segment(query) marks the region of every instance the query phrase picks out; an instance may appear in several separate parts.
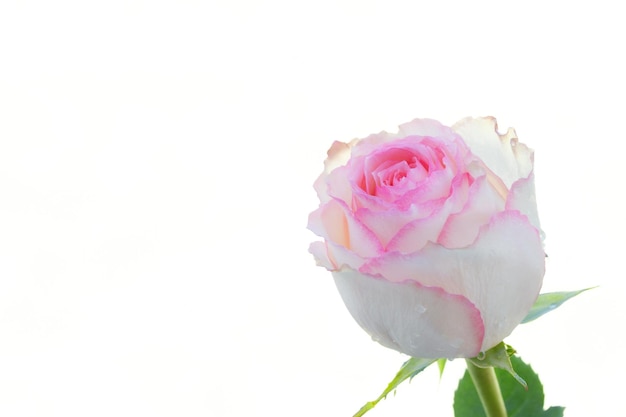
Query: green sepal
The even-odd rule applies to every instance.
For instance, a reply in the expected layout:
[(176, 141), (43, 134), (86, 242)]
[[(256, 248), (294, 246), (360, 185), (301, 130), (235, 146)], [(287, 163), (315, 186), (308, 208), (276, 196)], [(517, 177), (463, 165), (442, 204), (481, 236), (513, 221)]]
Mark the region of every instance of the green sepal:
[[(563, 417), (564, 407), (551, 407), (544, 411), (544, 398), (543, 387), (536, 373), (517, 356), (512, 356), (510, 360), (515, 369), (528, 383), (528, 389), (522, 388), (505, 370), (495, 369), (496, 376), (509, 417)], [(454, 397), (454, 417), (485, 417), (485, 413), (469, 372), (466, 372), (460, 381)]]
[(564, 292), (556, 292), (540, 294), (535, 303), (527, 315), (522, 321), (521, 323), (527, 323), (534, 320), (558, 307), (566, 301), (583, 292), (596, 287), (592, 287), (576, 291)]
[(480, 368), (486, 368), (491, 367), (504, 370), (511, 374), (525, 389), (529, 389), (525, 380), (516, 373), (513, 367), (510, 359), (516, 352), (511, 346), (507, 345), (503, 342), (500, 342), (499, 344), (485, 352), (481, 352), (477, 357), (467, 359)]
[(401, 383), (407, 379), (412, 378), (437, 360), (434, 359), (411, 358), (404, 363), (394, 378), (380, 396), (376, 400), (366, 403), (353, 417), (357, 417), (363, 416), (366, 412), (370, 410), (380, 401), (384, 398), (392, 391), (396, 389)]
[(439, 373), (440, 379), (442, 378), (446, 363), (447, 363), (447, 359), (445, 358), (441, 358), (437, 360), (437, 362)]

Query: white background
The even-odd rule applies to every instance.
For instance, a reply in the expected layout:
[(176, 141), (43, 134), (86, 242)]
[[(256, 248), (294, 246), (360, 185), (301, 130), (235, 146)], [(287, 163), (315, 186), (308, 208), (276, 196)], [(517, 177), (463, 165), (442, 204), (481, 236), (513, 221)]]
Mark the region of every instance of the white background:
[[(328, 272), (316, 266), (306, 249), (315, 236), (305, 229), (308, 213), (318, 205), (312, 186), (330, 143), (391, 129), (416, 117), (432, 117), (449, 125), (464, 116), (496, 115), (502, 130), (513, 125), (522, 141), (535, 149), (538, 198), (549, 258), (544, 291), (568, 290), (600, 285), (540, 320), (518, 328), (508, 340), (541, 375), (546, 391), (546, 405), (567, 405), (566, 416), (623, 415), (624, 332), (624, 239), (625, 81), (623, 14), (609, 1), (580, 2), (518, 1), (468, 2), (338, 0), (298, 1), (154, 1), (60, 2), (4, 0), (0, 6), (0, 416), (349, 416), (379, 394), (406, 358), (372, 342), (346, 312)], [(453, 361), (440, 383), (435, 369), (429, 369), (372, 411), (371, 416), (452, 416), (451, 398), (464, 361)]]

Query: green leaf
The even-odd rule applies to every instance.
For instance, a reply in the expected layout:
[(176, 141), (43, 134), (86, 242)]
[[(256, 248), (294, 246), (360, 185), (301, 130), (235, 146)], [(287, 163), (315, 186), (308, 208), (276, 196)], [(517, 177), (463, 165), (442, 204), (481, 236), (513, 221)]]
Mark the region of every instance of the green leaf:
[(353, 417), (357, 417), (363, 416), (366, 412), (370, 410), (381, 400), (386, 397), (389, 393), (397, 388), (401, 383), (407, 379), (412, 378), (437, 360), (430, 359), (411, 358), (404, 363), (399, 371), (380, 396), (376, 400), (366, 403)]
[(554, 406), (549, 408), (549, 409), (545, 411), (542, 417), (563, 417), (565, 407), (555, 406)]
[[(496, 374), (503, 398), (509, 417), (563, 417), (563, 407), (551, 407), (544, 411), (544, 395), (542, 385), (536, 373), (516, 355), (509, 359), (518, 374), (528, 383), (528, 390), (517, 383), (515, 379), (510, 376), (509, 372), (503, 369), (495, 369)], [(454, 397), (454, 409), (455, 417), (486, 417), (485, 413), (469, 373), (466, 371), (463, 377), (460, 381)]]
[(557, 292), (540, 294), (537, 300), (527, 315), (522, 321), (521, 323), (527, 323), (534, 320), (558, 307), (566, 301), (583, 292), (596, 287), (592, 287), (576, 291), (566, 292)]

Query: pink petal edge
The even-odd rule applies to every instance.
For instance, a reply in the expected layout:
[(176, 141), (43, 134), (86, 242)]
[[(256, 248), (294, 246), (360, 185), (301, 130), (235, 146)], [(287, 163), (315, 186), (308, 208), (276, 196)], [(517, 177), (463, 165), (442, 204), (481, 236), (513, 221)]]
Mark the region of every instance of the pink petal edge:
[(359, 271), (366, 274), (377, 276), (390, 282), (400, 283), (409, 280), (431, 287), (440, 287), (448, 293), (461, 295), (469, 299), (481, 312), (486, 328), (483, 350), (490, 348), (509, 335), (525, 316), (538, 296), (545, 271), (545, 260), (541, 240), (538, 232), (525, 215), (515, 211), (506, 211), (494, 216), (489, 223), (481, 228), (478, 236), (473, 244), (463, 248), (449, 249), (437, 244), (430, 243), (422, 250), (411, 254), (389, 253), (369, 261), (361, 267)]
[(431, 358), (443, 358), (474, 357), (479, 353), (484, 339), (485, 330), (480, 312), (469, 299), (460, 295), (451, 294), (438, 287), (428, 287), (413, 281), (394, 283), (348, 269), (333, 272), (336, 284), (346, 306), (357, 323), (376, 341), (385, 346), (414, 357)]

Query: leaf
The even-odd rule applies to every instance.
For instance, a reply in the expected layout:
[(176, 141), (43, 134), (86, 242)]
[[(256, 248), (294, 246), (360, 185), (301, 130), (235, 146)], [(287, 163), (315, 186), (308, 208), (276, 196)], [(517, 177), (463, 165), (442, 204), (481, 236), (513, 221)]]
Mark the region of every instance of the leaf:
[[(501, 369), (495, 369), (496, 374), (509, 417), (563, 417), (563, 407), (551, 407), (544, 411), (544, 395), (542, 385), (536, 373), (517, 356), (513, 356), (509, 359), (516, 371), (528, 384), (527, 390), (519, 384), (509, 375), (508, 371)], [(454, 397), (454, 409), (455, 417), (486, 417), (485, 413), (469, 373), (466, 371), (463, 377), (460, 381)]]
[(537, 300), (527, 315), (522, 321), (521, 323), (527, 323), (534, 320), (558, 307), (566, 301), (583, 292), (596, 287), (594, 287), (576, 291), (566, 292), (556, 292), (540, 294)]
[(549, 409), (545, 411), (542, 417), (563, 417), (565, 407), (555, 406), (554, 406), (549, 408)]
[(363, 416), (366, 412), (374, 408), (377, 403), (388, 395), (392, 391), (396, 389), (402, 382), (409, 378), (412, 378), (437, 360), (430, 359), (411, 358), (404, 363), (394, 378), (380, 396), (376, 400), (366, 403), (353, 417), (357, 417)]

